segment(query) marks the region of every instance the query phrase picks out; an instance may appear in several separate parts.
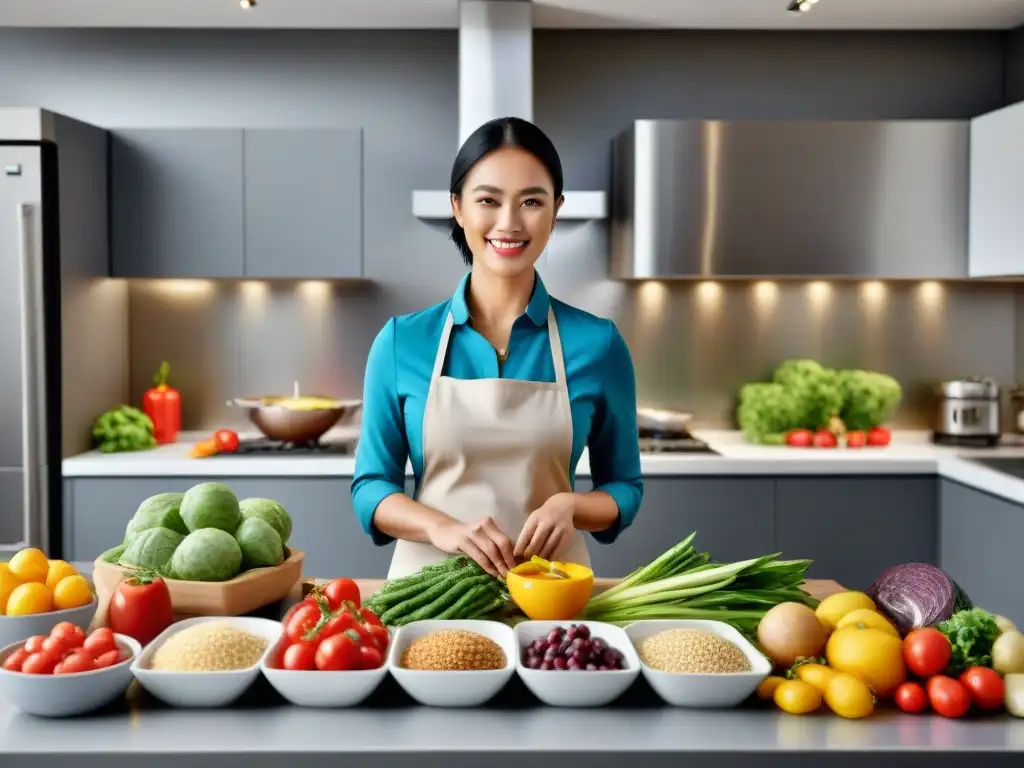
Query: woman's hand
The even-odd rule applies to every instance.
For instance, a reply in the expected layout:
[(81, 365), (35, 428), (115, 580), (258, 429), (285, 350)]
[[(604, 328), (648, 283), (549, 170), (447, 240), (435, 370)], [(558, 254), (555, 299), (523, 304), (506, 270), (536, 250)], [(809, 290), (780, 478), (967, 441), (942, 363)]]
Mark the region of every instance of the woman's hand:
[(433, 529), (430, 534), (430, 542), (432, 546), (449, 554), (464, 553), (474, 560), (486, 571), (492, 575), (504, 577), (508, 571), (516, 566), (512, 542), (489, 516), (468, 524), (462, 523), (455, 520), (445, 521)]
[(517, 541), (514, 552), (516, 558), (526, 558), (536, 556), (550, 560), (570, 538), (575, 533), (574, 516), (576, 496), (572, 493), (559, 493), (551, 497), (538, 509), (531, 513)]

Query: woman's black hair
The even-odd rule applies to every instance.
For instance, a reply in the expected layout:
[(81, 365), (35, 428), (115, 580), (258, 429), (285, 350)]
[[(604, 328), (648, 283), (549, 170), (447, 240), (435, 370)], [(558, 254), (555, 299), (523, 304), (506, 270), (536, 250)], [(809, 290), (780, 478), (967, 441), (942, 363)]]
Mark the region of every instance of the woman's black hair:
[[(553, 180), (555, 201), (561, 196), (563, 191), (563, 176), (561, 162), (553, 143), (543, 131), (531, 122), (516, 117), (505, 117), (492, 120), (482, 125), (469, 136), (459, 150), (452, 167), (449, 193), (461, 196), (466, 176), (477, 163), (493, 151), (505, 147), (517, 147), (529, 152), (543, 164)], [(451, 232), (450, 239), (454, 242), (464, 261), (470, 267), (473, 263), (473, 257), (463, 229), (453, 216), (451, 220)]]

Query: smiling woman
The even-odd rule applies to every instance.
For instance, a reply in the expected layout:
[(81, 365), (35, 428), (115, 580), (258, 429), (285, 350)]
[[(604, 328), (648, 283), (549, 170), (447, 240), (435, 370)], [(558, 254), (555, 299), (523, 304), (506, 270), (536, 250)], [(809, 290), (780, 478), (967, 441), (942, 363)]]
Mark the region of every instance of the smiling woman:
[[(515, 117), (486, 122), (464, 142), (451, 173), (452, 239), (470, 270), (451, 299), (419, 312), (391, 319), (376, 338), (367, 361), (362, 429), (352, 490), (357, 517), (378, 545), (398, 539), (388, 578), (406, 576), (455, 552), (466, 553), (492, 574), (503, 575), (520, 560), (531, 556), (589, 565), (584, 531), (608, 544), (633, 521), (642, 497), (636, 414), (635, 377), (628, 349), (614, 324), (551, 298), (535, 270), (563, 202), (562, 167), (554, 146), (540, 128)], [(584, 448), (588, 448), (595, 491), (574, 493), (575, 468)], [(418, 487), (415, 502), (403, 494), (405, 466), (411, 460)]]

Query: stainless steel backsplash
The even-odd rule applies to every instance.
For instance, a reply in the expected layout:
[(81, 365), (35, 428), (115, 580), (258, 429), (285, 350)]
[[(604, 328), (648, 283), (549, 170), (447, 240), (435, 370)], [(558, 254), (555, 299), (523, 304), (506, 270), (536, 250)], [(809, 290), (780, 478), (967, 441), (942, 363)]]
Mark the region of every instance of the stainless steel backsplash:
[[(1015, 382), (1024, 366), (1024, 289), (1011, 284), (802, 282), (622, 283), (605, 280), (591, 258), (578, 264), (566, 257), (540, 267), (552, 294), (617, 321), (634, 357), (640, 404), (693, 410), (701, 427), (733, 426), (734, 397), (742, 383), (768, 378), (774, 365), (788, 356), (810, 356), (830, 365), (880, 370), (895, 376), (905, 387), (905, 399), (892, 423), (901, 427), (930, 427), (933, 382), (952, 377), (987, 374), (1007, 386)], [(454, 286), (456, 274), (419, 291), (365, 283), (210, 281), (130, 281), (131, 395), (139, 399), (162, 359), (170, 361), (172, 382), (183, 393), (185, 429), (245, 424), (245, 418), (226, 402), (232, 396), (290, 392), (296, 380), (303, 392), (360, 398), (365, 359), (372, 339), (389, 316), (440, 301)], [(590, 234), (585, 230), (563, 236), (572, 239)]]

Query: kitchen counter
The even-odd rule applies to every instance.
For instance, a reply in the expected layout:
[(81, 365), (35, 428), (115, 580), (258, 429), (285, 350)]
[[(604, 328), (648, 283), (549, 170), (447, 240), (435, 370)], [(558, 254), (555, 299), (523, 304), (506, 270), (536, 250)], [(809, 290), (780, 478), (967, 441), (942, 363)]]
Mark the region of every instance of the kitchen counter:
[[(234, 707), (212, 711), (175, 710), (159, 704), (135, 687), (124, 702), (89, 717), (47, 721), (22, 714), (0, 702), (0, 754), (10, 755), (12, 767), (137, 768), (143, 761), (148, 768), (206, 768), (260, 768), (337, 755), (394, 768), (479, 768), (483, 759), (489, 768), (522, 768), (524, 762), (586, 760), (586, 768), (612, 767), (641, 755), (644, 766), (678, 768), (681, 759), (691, 758), (703, 768), (739, 768), (755, 761), (760, 768), (792, 768), (864, 765), (866, 758), (874, 768), (959, 767), (968, 756), (988, 768), (1020, 766), (1024, 749), (1024, 721), (1002, 716), (953, 721), (927, 716), (912, 717), (886, 711), (859, 722), (829, 716), (797, 717), (759, 706), (720, 711), (688, 711), (664, 706), (641, 678), (614, 706), (584, 712), (542, 707), (515, 677), (490, 704), (474, 710), (444, 710), (418, 706), (389, 678), (365, 704), (351, 710), (313, 710), (286, 705), (262, 678)], [(821, 596), (840, 587), (833, 582), (809, 582), (808, 590)], [(360, 580), (363, 590), (373, 590), (378, 581)]]
[[(644, 454), (641, 459), (644, 476), (762, 476), (937, 475), (1024, 505), (1024, 480), (977, 463), (971, 459), (1000, 457), (1024, 459), (1024, 445), (1017, 436), (1007, 436), (1002, 446), (991, 449), (969, 449), (934, 446), (927, 431), (895, 431), (892, 445), (885, 448), (843, 449), (802, 449), (750, 445), (739, 431), (694, 429), (694, 434), (719, 454)], [(355, 458), (335, 455), (291, 455), (269, 454), (188, 459), (192, 444), (209, 436), (205, 433), (183, 433), (178, 443), (142, 452), (104, 455), (94, 450), (62, 461), (63, 477), (352, 477)], [(578, 477), (590, 477), (589, 459), (585, 451), (577, 468)], [(407, 476), (412, 476), (411, 465), (406, 468)]]

